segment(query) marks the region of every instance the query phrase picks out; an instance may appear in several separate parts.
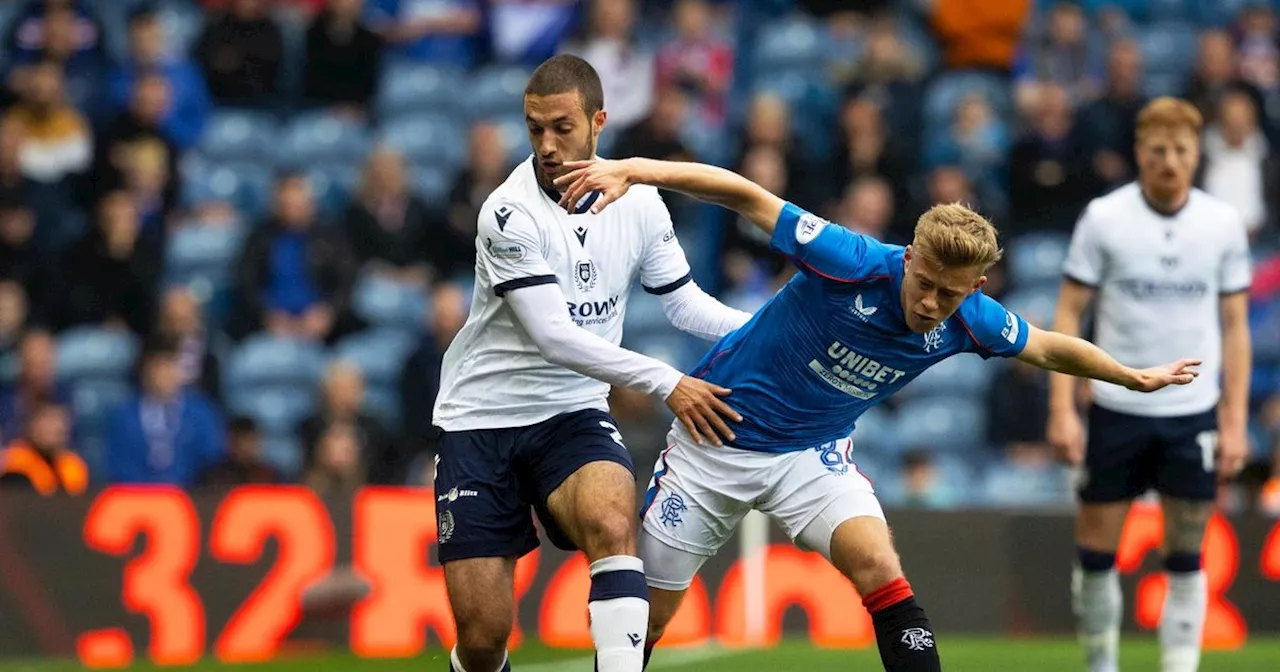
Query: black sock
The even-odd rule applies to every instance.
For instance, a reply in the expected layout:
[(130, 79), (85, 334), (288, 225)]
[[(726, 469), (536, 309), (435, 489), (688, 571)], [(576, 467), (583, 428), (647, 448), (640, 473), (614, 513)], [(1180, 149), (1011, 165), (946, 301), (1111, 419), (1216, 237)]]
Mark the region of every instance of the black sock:
[(644, 650), (644, 654), (642, 670), (646, 669), (649, 663), (655, 647), (656, 642), (646, 642)]
[(872, 614), (880, 656), (886, 672), (940, 672), (941, 666), (931, 626), (924, 611), (917, 603), (913, 595)]

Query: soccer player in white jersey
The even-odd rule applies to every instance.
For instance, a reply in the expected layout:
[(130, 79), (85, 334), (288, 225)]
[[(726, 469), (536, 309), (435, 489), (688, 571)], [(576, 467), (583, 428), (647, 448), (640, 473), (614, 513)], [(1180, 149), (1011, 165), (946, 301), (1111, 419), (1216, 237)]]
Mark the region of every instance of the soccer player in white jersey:
[(1196, 671), (1207, 600), (1205, 576), (1201, 568), (1201, 544), (1215, 500), (1217, 479), (1236, 475), (1245, 463), (1247, 440), (1247, 405), (1251, 359), (1246, 299), (1251, 277), (1245, 224), (1231, 206), (1191, 186), (1199, 157), (1200, 114), (1186, 101), (1165, 97), (1152, 101), (1137, 119), (1138, 181), (1090, 202), (1076, 226), (1066, 264), (1054, 329), (1078, 335), (1083, 312), (1096, 299), (1095, 342), (1127, 365), (1144, 366), (1174, 353), (1203, 359), (1201, 382), (1143, 395), (1107, 383), (1093, 382), (1087, 435), (1077, 412), (1074, 380), (1060, 375), (1052, 380), (1048, 438), (1066, 461), (1083, 465), (1076, 530), (1078, 553), (1072, 584), (1075, 613), (1090, 672), (1115, 672), (1123, 596), (1113, 563), (1130, 503), (1152, 488), (1160, 495), (1165, 521), (1164, 562), (1169, 587), (1159, 628), (1163, 672)]
[(533, 73), (525, 89), (524, 108), (533, 152), (484, 203), (478, 220), (476, 285), (470, 317), (445, 354), (433, 422), (443, 429), (436, 476), (439, 555), (458, 632), (450, 668), (455, 672), (492, 672), (511, 669), (505, 650), (512, 628), (515, 560), (538, 546), (531, 508), (556, 546), (584, 551), (590, 564), (591, 585), (588, 607), (599, 672), (641, 672), (648, 608), (644, 569), (636, 553), (635, 477), (633, 464), (607, 408), (610, 383), (661, 397), (693, 435), (716, 444), (733, 437), (722, 418), (741, 419), (720, 399), (730, 391), (686, 376), (665, 363), (618, 348), (629, 292), (637, 278), (649, 293), (660, 295), (666, 315), (678, 329), (715, 340), (746, 322), (750, 315), (721, 305), (691, 282), (689, 266), (673, 231), (671, 219), (656, 189), (636, 190), (604, 215), (589, 212), (594, 195), (567, 213), (552, 185), (564, 162), (592, 158), (605, 118), (600, 80), (588, 62), (568, 55), (550, 58)]

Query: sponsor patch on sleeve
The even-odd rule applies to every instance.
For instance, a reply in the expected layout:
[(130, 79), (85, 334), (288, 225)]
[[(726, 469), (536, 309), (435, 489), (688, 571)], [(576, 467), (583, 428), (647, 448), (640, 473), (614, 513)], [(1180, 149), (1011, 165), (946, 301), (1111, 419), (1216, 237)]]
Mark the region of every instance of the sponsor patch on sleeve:
[(526, 255), (526, 251), (524, 247), (518, 243), (504, 240), (495, 241), (490, 238), (486, 238), (486, 250), (489, 255), (496, 259), (511, 262), (517, 262), (523, 260)]
[(1000, 334), (1011, 344), (1016, 344), (1019, 336), (1020, 329), (1018, 319), (1012, 312), (1006, 311), (1006, 325)]
[(829, 222), (811, 213), (805, 213), (800, 218), (796, 226), (796, 239), (797, 243), (803, 245), (809, 243), (819, 235)]

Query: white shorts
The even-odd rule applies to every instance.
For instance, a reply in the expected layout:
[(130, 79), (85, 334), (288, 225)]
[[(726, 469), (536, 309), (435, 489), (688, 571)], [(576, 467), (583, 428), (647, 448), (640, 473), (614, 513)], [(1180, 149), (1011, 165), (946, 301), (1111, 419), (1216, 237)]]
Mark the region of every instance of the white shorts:
[(856, 517), (869, 516), (885, 520), (871, 481), (859, 472), (852, 459), (852, 442), (848, 439), (787, 453), (769, 453), (696, 444), (678, 421), (668, 436), (669, 446), (660, 456), (644, 500), (640, 549), (650, 587), (668, 590), (685, 590), (705, 559), (716, 554), (751, 509), (759, 510), (777, 522), (801, 549), (819, 551), (830, 560), (830, 537), (842, 522)]

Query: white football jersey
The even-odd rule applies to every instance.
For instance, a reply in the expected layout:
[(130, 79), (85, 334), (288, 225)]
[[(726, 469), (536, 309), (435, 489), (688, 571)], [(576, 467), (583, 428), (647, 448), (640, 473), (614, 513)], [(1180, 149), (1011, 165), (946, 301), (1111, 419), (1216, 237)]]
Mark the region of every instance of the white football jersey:
[(1220, 396), (1221, 351), (1220, 296), (1247, 290), (1252, 280), (1246, 228), (1240, 216), (1230, 205), (1198, 189), (1193, 189), (1186, 204), (1176, 214), (1163, 215), (1150, 207), (1136, 182), (1092, 201), (1077, 224), (1063, 271), (1068, 278), (1096, 288), (1095, 343), (1125, 365), (1143, 369), (1185, 358), (1203, 359), (1200, 377), (1188, 386), (1172, 386), (1148, 394), (1093, 380), (1094, 402), (1116, 412), (1151, 417), (1168, 417), (1202, 413), (1215, 407)]
[(476, 277), (471, 310), (466, 323), (444, 355), (439, 395), (434, 410), (434, 423), (447, 431), (529, 426), (561, 413), (592, 408), (606, 410), (609, 385), (546, 361), (503, 297), (508, 291), (544, 283), (557, 283), (567, 299), (566, 310), (577, 325), (616, 345), (620, 343), (628, 296), (637, 277), (649, 293), (666, 294), (691, 281), (690, 268), (672, 227), (671, 217), (655, 187), (638, 185), (599, 214), (587, 212), (596, 195), (590, 195), (570, 214), (558, 205), (559, 196), (539, 186), (531, 158), (521, 163), (484, 203), (478, 218)]

